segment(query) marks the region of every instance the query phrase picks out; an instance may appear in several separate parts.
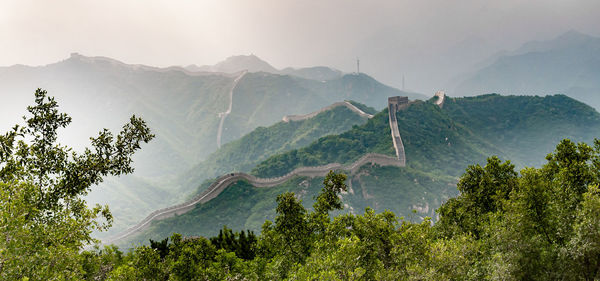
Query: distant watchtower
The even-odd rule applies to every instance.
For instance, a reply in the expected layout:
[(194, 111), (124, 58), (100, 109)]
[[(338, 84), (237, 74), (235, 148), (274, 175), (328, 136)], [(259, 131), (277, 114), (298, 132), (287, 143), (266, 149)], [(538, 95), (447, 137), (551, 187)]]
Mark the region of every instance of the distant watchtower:
[(390, 106), (390, 110), (397, 111), (404, 107), (409, 102), (408, 97), (404, 96), (395, 96), (393, 97), (389, 97), (388, 100), (388, 105)]

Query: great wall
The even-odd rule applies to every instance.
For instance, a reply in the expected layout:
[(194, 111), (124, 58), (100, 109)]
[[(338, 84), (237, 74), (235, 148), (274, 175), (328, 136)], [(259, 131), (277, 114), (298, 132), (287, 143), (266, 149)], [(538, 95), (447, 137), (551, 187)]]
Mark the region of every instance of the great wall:
[(445, 100), (445, 92), (443, 91), (437, 91), (434, 96), (435, 97), (437, 98), (435, 102), (433, 102), (437, 105), (441, 108), (442, 108)]
[[(147, 228), (153, 221), (167, 218), (186, 213), (191, 210), (198, 204), (203, 204), (218, 196), (224, 189), (241, 180), (246, 180), (252, 185), (258, 188), (264, 188), (276, 186), (283, 183), (296, 176), (315, 177), (325, 176), (330, 170), (341, 171), (346, 171), (351, 174), (355, 174), (359, 168), (368, 163), (384, 166), (390, 166), (405, 167), (406, 161), (402, 140), (399, 133), (396, 112), (405, 108), (411, 104), (406, 97), (390, 97), (388, 100), (389, 118), (394, 147), (396, 152), (396, 157), (380, 154), (372, 153), (366, 154), (354, 162), (347, 165), (343, 165), (339, 163), (331, 163), (323, 166), (301, 167), (297, 168), (283, 176), (272, 178), (258, 178), (252, 175), (244, 173), (229, 173), (219, 177), (203, 192), (192, 199), (183, 203), (154, 211), (137, 224), (122, 232), (114, 236), (104, 240), (102, 244), (111, 244), (131, 236)], [(353, 105), (347, 102), (340, 102), (325, 108), (330, 109), (337, 106), (346, 106), (351, 105), (350, 109), (354, 108), (370, 118), (374, 115), (367, 114)], [(243, 73), (235, 81), (236, 84), (245, 73)], [(313, 113), (301, 116), (317, 115)], [(289, 118), (287, 122), (294, 119)]]
[(231, 112), (232, 108), (233, 98), (233, 93), (238, 83), (248, 71), (245, 70), (241, 72), (241, 73), (238, 77), (234, 79), (232, 87), (229, 93), (229, 103), (228, 108), (225, 112), (221, 112), (217, 115), (220, 119), (220, 121), (217, 132), (217, 147), (220, 148), (221, 146), (221, 140), (223, 125), (226, 118)]
[(302, 115), (288, 115), (284, 116), (282, 120), (283, 122), (298, 121), (304, 120), (312, 118), (321, 113), (332, 109), (340, 106), (344, 106), (354, 112), (358, 114), (362, 117), (370, 118), (374, 115), (366, 113), (351, 103), (347, 101), (337, 102), (330, 105), (314, 112), (308, 114)]
[(403, 143), (399, 132), (397, 119), (396, 112), (401, 110), (409, 106), (408, 97), (402, 97), (398, 96), (388, 98), (389, 121), (393, 143), (398, 161), (405, 167), (406, 159)]

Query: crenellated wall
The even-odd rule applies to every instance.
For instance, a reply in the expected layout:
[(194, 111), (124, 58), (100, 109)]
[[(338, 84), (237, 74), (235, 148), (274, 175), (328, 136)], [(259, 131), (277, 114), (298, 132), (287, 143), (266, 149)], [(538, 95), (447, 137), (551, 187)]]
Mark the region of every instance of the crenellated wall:
[[(332, 163), (320, 166), (302, 167), (297, 168), (283, 176), (272, 178), (260, 178), (244, 173), (229, 173), (219, 177), (203, 192), (189, 201), (155, 211), (150, 214), (139, 223), (116, 235), (103, 241), (104, 244), (110, 244), (131, 236), (145, 229), (154, 221), (163, 219), (186, 213), (194, 208), (196, 204), (201, 204), (209, 201), (216, 197), (224, 190), (231, 185), (241, 180), (245, 180), (257, 188), (264, 188), (276, 186), (283, 183), (296, 176), (319, 177), (325, 176), (330, 171), (347, 171), (351, 174), (355, 174), (362, 166), (368, 163), (375, 164), (382, 166), (391, 166), (404, 167), (406, 163), (404, 149), (398, 128), (396, 116), (396, 112), (405, 108), (410, 104), (407, 97), (390, 97), (388, 101), (390, 126), (392, 134), (393, 142), (396, 153), (396, 157), (373, 153), (366, 154), (354, 162), (344, 166), (339, 163)], [(346, 106), (352, 110), (370, 118), (374, 116), (366, 113), (365, 113), (348, 102), (342, 102), (333, 104), (319, 111), (310, 114), (299, 116), (287, 116), (283, 118), (286, 123), (292, 120), (302, 120), (300, 118), (309, 118), (314, 116), (323, 111), (339, 106)], [(243, 73), (238, 80), (245, 74)]]
[(337, 102), (332, 104), (317, 111), (308, 114), (302, 115), (287, 115), (282, 118), (282, 121), (287, 122), (292, 121), (296, 121), (305, 120), (316, 116), (316, 115), (339, 106), (345, 106), (362, 117), (371, 118), (373, 117), (373, 115), (366, 113), (358, 108), (354, 105), (347, 101), (342, 102)]
[(410, 104), (407, 97), (396, 96), (388, 98), (389, 124), (390, 126), (393, 143), (396, 153), (397, 158), (404, 167), (406, 163), (406, 160), (404, 148), (402, 140), (399, 132), (397, 119), (396, 112), (405, 108)]
[(104, 244), (110, 244), (131, 236), (145, 229), (150, 225), (152, 221), (163, 219), (186, 213), (194, 208), (196, 204), (207, 202), (216, 197), (224, 190), (231, 185), (241, 180), (245, 180), (257, 188), (264, 188), (276, 186), (283, 183), (296, 176), (319, 177), (325, 176), (330, 170), (339, 171), (348, 171), (352, 174), (356, 173), (359, 168), (368, 163), (384, 166), (396, 166), (401, 167), (405, 166), (394, 157), (380, 154), (371, 153), (365, 155), (356, 161), (348, 165), (344, 166), (338, 163), (332, 163), (322, 166), (304, 167), (300, 167), (283, 176), (274, 178), (260, 178), (244, 173), (229, 173), (218, 178), (203, 192), (189, 201), (176, 205), (154, 211), (139, 223), (119, 234), (103, 241)]

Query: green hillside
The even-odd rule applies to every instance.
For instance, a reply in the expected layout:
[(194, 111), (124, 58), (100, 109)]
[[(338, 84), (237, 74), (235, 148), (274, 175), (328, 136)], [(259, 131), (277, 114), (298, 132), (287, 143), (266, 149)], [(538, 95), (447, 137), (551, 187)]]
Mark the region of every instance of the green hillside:
[(600, 116), (594, 108), (564, 95), (556, 95), (543, 97), (533, 96), (503, 96), (494, 94), (480, 96), (460, 98), (448, 98), (445, 103), (443, 111), (454, 120), (462, 124), (493, 144), (506, 158), (511, 160), (520, 166), (531, 165), (539, 166), (544, 162), (545, 156), (553, 150), (556, 143), (565, 138), (580, 141), (590, 142), (600, 135)]
[[(550, 96), (544, 97), (487, 95), (478, 97), (462, 98), (448, 98), (442, 109), (432, 103), (417, 101), (397, 115), (407, 157), (407, 167), (403, 168), (365, 165), (358, 173), (349, 176), (349, 192), (343, 195), (346, 211), (361, 213), (368, 205), (377, 211), (392, 210), (397, 214), (417, 220), (425, 216), (436, 216), (434, 211), (443, 202), (456, 194), (455, 183), (467, 166), (476, 163), (484, 163), (487, 156), (498, 155), (504, 160), (509, 156), (517, 156), (517, 164), (521, 166), (538, 164), (540, 160), (527, 157), (545, 155), (553, 150), (553, 144), (557, 138), (571, 137), (576, 141), (588, 141), (600, 133), (600, 115), (590, 107), (565, 96)], [(322, 178), (306, 178), (298, 177), (278, 187), (262, 189), (249, 187), (248, 183), (240, 182), (229, 188), (216, 198), (183, 215), (153, 223), (147, 231), (129, 241), (143, 241), (148, 237), (160, 238), (172, 232), (180, 232), (186, 235), (214, 235), (224, 225), (238, 229), (248, 228), (257, 231), (262, 221), (274, 217), (275, 195), (290, 190), (303, 197), (305, 206), (309, 207)], [(272, 156), (256, 166), (252, 173), (261, 177), (280, 176), (297, 167), (319, 165), (333, 162), (348, 163), (369, 152), (376, 152), (394, 155), (393, 151), (386, 108), (362, 126), (356, 126), (341, 134), (322, 137), (308, 146)], [(527, 146), (534, 139), (536, 146)]]
[[(455, 122), (434, 104), (427, 102), (418, 101), (406, 109), (397, 113), (399, 128), (404, 144), (407, 157), (407, 165), (422, 170), (440, 170), (447, 174), (458, 175), (464, 167), (473, 161), (473, 156), (477, 154), (477, 160), (484, 160), (485, 156), (495, 151), (491, 145), (487, 143), (460, 124)], [(335, 162), (346, 164), (356, 160), (366, 153), (378, 153), (390, 155), (395, 155), (392, 142), (387, 108), (377, 114), (364, 125), (355, 127), (350, 130), (339, 135), (326, 136), (306, 147), (274, 156), (257, 165), (252, 173), (260, 177), (273, 177), (283, 175), (298, 167), (322, 165)]]
[[(22, 113), (15, 111), (26, 107), (35, 89), (39, 87), (45, 89), (60, 102), (62, 110), (72, 115), (75, 121), (60, 141), (78, 148), (88, 145), (88, 137), (97, 133), (94, 128), (107, 128), (115, 130), (133, 114), (143, 117), (156, 135), (156, 139), (145, 149), (134, 157), (136, 173), (119, 178), (107, 178), (100, 188), (94, 190), (88, 196), (88, 202), (110, 205), (116, 219), (112, 231), (117, 231), (138, 220), (154, 209), (180, 202), (196, 190), (199, 183), (195, 182), (190, 185), (181, 184), (181, 174), (198, 165), (217, 149), (217, 134), (222, 114), (228, 110), (232, 88), (233, 96), (231, 112), (224, 120), (221, 143), (225, 144), (240, 138), (258, 127), (270, 126), (280, 121), (283, 116), (291, 114), (305, 114), (320, 109), (325, 105), (348, 99), (383, 109), (387, 95), (403, 95), (401, 91), (381, 84), (367, 75), (345, 75), (326, 82), (300, 78), (295, 76), (266, 73), (249, 73), (235, 83), (241, 73), (225, 74), (221, 73), (191, 72), (179, 67), (163, 68), (127, 64), (107, 57), (89, 57), (73, 53), (68, 59), (44, 66), (32, 67), (19, 65), (0, 68), (0, 95), (12, 97), (0, 105), (0, 129), (7, 130), (18, 122)], [(339, 133), (340, 131), (326, 132), (324, 128), (322, 134)], [(307, 142), (313, 141), (308, 135)]]
[(263, 72), (246, 74), (239, 82), (233, 94), (232, 112), (227, 117), (223, 126), (222, 144), (240, 138), (255, 128), (262, 126), (268, 126), (277, 122), (285, 115), (302, 114), (315, 111), (327, 105), (344, 100), (353, 100), (378, 109), (386, 108), (386, 101), (388, 96), (408, 95), (412, 98), (424, 98), (424, 95), (403, 92), (380, 83), (368, 75), (362, 74), (358, 75), (348, 74), (332, 80), (325, 81), (311, 80), (289, 75), (282, 75)]
[[(122, 242), (120, 245), (125, 246), (138, 243), (146, 243), (148, 239), (163, 239), (170, 236), (174, 230), (185, 236), (203, 236), (208, 237), (216, 235), (224, 225), (238, 229), (248, 229), (259, 232), (263, 223), (267, 219), (272, 221), (275, 216), (276, 196), (285, 192), (292, 191), (296, 193), (302, 201), (304, 206), (310, 209), (322, 185), (323, 178), (315, 178), (297, 177), (282, 185), (271, 188), (256, 188), (246, 182), (241, 181), (224, 190), (219, 196), (205, 204), (199, 205), (193, 210), (183, 215), (168, 219), (157, 221), (142, 234)], [(351, 177), (350, 192), (342, 195), (346, 212), (361, 213), (369, 206), (378, 212), (389, 210), (417, 221), (426, 215), (433, 216), (435, 208), (439, 207), (442, 201), (457, 195), (455, 184), (456, 178), (434, 176), (411, 169), (401, 169), (394, 167), (365, 166), (360, 172), (360, 176)], [(412, 214), (412, 209), (419, 209), (420, 213)]]
[[(360, 125), (366, 122), (366, 118), (360, 116), (344, 106), (339, 106), (319, 114), (312, 118), (298, 121), (280, 122), (268, 127), (258, 127), (250, 133), (239, 139), (226, 144), (193, 168), (182, 178), (188, 187), (209, 178), (213, 178), (232, 171), (249, 172), (255, 166), (269, 157), (276, 154), (306, 146), (323, 136), (331, 134), (338, 134), (348, 130), (355, 125)], [(354, 104), (367, 109), (365, 105), (353, 101)]]

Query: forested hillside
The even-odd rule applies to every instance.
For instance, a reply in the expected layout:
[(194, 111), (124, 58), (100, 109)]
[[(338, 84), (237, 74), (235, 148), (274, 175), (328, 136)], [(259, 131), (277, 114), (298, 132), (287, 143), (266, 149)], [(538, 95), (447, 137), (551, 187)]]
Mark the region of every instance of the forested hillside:
[[(323, 112), (311, 118), (304, 120), (285, 122), (280, 122), (268, 127), (259, 127), (243, 137), (239, 139), (226, 144), (190, 170), (187, 174), (182, 176), (186, 186), (192, 186), (206, 179), (213, 178), (229, 172), (247, 172), (270, 156), (305, 146), (326, 135), (342, 133), (356, 125), (360, 125), (367, 122), (367, 118), (360, 115), (343, 106), (339, 106)], [(354, 101), (353, 104), (369, 111), (374, 110)]]
[[(347, 207), (345, 212), (361, 212), (367, 205), (379, 212), (387, 209), (403, 216), (413, 216), (417, 220), (427, 216), (436, 217), (434, 211), (442, 202), (457, 194), (454, 186), (466, 167), (473, 163), (484, 163), (488, 156), (497, 155), (503, 159), (516, 158), (515, 164), (521, 167), (539, 165), (546, 154), (552, 151), (553, 143), (563, 135), (577, 141), (591, 141), (600, 131), (600, 115), (590, 107), (565, 96), (550, 96), (544, 97), (487, 95), (478, 97), (460, 98), (448, 98), (442, 108), (429, 101), (418, 101), (396, 114), (407, 157), (407, 166), (403, 168), (394, 167), (364, 166), (357, 174), (348, 174), (349, 193), (341, 195)], [(215, 235), (219, 225), (226, 225), (235, 229), (248, 229), (258, 231), (262, 220), (274, 217), (274, 195), (284, 191), (294, 191), (308, 203), (316, 194), (315, 187), (323, 178), (311, 179), (300, 177), (278, 187), (266, 189), (253, 189), (246, 183), (239, 183), (230, 187), (216, 198), (186, 214), (154, 223), (148, 230), (130, 241), (144, 242), (149, 237), (157, 239), (172, 232), (179, 232), (185, 235), (201, 234), (206, 236)], [(283, 175), (298, 167), (321, 165), (334, 162), (347, 164), (356, 160), (366, 153), (374, 152), (394, 155), (388, 120), (388, 113), (386, 108), (361, 126), (355, 126), (342, 134), (323, 137), (307, 146), (269, 157), (252, 170), (253, 174), (260, 177), (275, 177)], [(201, 186), (200, 191), (209, 186), (207, 181)]]
[[(40, 87), (48, 90), (60, 103), (62, 108), (74, 117), (75, 122), (63, 135), (62, 139), (79, 151), (89, 143), (87, 137), (96, 133), (95, 128), (107, 128), (115, 130), (133, 114), (143, 117), (156, 134), (156, 140), (134, 157), (136, 173), (118, 178), (108, 177), (100, 189), (92, 191), (88, 196), (89, 202), (105, 204), (110, 203), (116, 217), (114, 229), (121, 229), (137, 221), (157, 207), (163, 207), (182, 201), (197, 190), (198, 182), (189, 186), (180, 184), (181, 174), (196, 166), (216, 149), (219, 125), (223, 120), (221, 144), (236, 140), (260, 126), (270, 126), (280, 121), (283, 116), (291, 114), (305, 114), (342, 100), (351, 99), (378, 108), (384, 108), (387, 95), (404, 95), (401, 91), (381, 84), (367, 75), (342, 75), (329, 81), (313, 80), (293, 76), (262, 72), (256, 73), (231, 73), (193, 72), (180, 67), (161, 68), (128, 64), (106, 57), (89, 57), (74, 53), (68, 59), (44, 66), (33, 67), (18, 65), (0, 68), (0, 95), (7, 97), (0, 105), (0, 129), (7, 130), (17, 123), (35, 88)], [(225, 115), (231, 103), (231, 114)]]
[(565, 94), (599, 109), (600, 103), (598, 96), (600, 92), (600, 82), (597, 78), (600, 74), (600, 38), (585, 34), (572, 30), (561, 35), (551, 40), (528, 42), (518, 49), (490, 59), (489, 63), (470, 74), (456, 86), (455, 92), (467, 95), (478, 95), (486, 93), (517, 94), (521, 95), (548, 94)]
[[(302, 193), (287, 192), (277, 195), (274, 218), (264, 222), (259, 235), (249, 231), (236, 232), (224, 227), (218, 234), (208, 238), (200, 236), (187, 237), (175, 234), (160, 241), (151, 241), (150, 246), (138, 246), (126, 255), (113, 248), (82, 253), (84, 268), (83, 275), (87, 278), (141, 279), (196, 278), (207, 280), (243, 279), (250, 280), (535, 280), (594, 280), (600, 278), (600, 224), (600, 172), (600, 141), (596, 140), (593, 147), (584, 143), (576, 144), (569, 140), (562, 140), (540, 168), (527, 168), (517, 172), (514, 165), (494, 157), (488, 158), (485, 165), (470, 165), (457, 183), (460, 195), (447, 201), (438, 210), (439, 218), (434, 225), (429, 217), (417, 221), (410, 217), (399, 217), (391, 211), (376, 212), (370, 208), (359, 214), (341, 214), (331, 218), (331, 214), (344, 208), (343, 201), (338, 196), (349, 190), (343, 174), (330, 173), (325, 179), (317, 196), (309, 202), (304, 201)], [(239, 190), (248, 193), (253, 189), (240, 182)], [(313, 204), (311, 209), (306, 209), (305, 204)]]
[(552, 150), (555, 144), (564, 138), (580, 141), (591, 142), (600, 132), (599, 122), (600, 116), (596, 110), (588, 105), (564, 95), (553, 95), (544, 97), (506, 96), (492, 94), (473, 97), (447, 99), (444, 105), (444, 111), (453, 119), (469, 128), (498, 148), (507, 158), (511, 159), (521, 167), (525, 165), (534, 165), (538, 166), (544, 163), (544, 156)]

